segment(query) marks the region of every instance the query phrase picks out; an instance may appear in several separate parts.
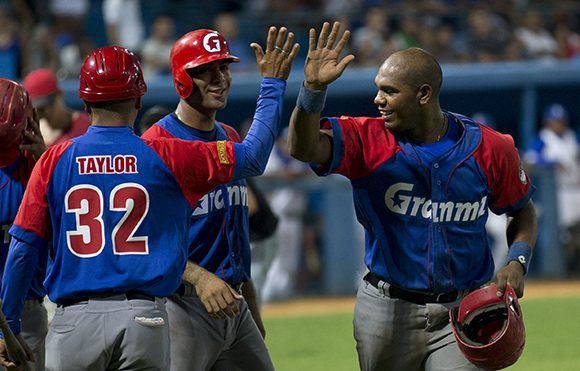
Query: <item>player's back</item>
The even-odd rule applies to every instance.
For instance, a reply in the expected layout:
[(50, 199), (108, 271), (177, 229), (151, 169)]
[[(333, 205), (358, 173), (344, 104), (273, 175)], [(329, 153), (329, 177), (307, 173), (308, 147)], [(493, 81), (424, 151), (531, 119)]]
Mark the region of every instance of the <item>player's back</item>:
[(86, 134), (51, 149), (47, 155), (55, 158), (42, 162), (48, 172), (53, 165), (46, 192), (51, 216), (54, 246), (45, 283), (52, 301), (70, 300), (99, 292), (123, 293), (129, 291), (137, 291), (156, 296), (168, 296), (178, 287), (187, 256), (187, 234), (191, 209), (175, 177), (158, 154), (127, 127), (106, 127), (92, 126)]

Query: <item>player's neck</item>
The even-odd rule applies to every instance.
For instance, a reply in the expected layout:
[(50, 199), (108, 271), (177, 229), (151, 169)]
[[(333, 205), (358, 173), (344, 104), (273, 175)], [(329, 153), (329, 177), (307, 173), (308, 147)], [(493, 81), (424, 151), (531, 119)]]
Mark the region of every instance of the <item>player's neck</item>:
[(416, 121), (420, 123), (412, 133), (408, 134), (408, 137), (414, 141), (427, 144), (433, 143), (438, 141), (445, 135), (447, 128), (446, 117), (442, 111), (439, 109), (435, 112), (430, 112), (421, 119)]
[(177, 107), (175, 112), (179, 120), (186, 125), (199, 130), (206, 131), (210, 131), (214, 129), (215, 125), (215, 121), (216, 111), (214, 110), (203, 112), (194, 108), (188, 104), (181, 100)]
[(124, 126), (133, 127), (135, 118), (135, 114), (112, 112), (114, 111), (97, 110), (93, 110), (90, 115), (92, 125), (101, 126), (120, 127)]

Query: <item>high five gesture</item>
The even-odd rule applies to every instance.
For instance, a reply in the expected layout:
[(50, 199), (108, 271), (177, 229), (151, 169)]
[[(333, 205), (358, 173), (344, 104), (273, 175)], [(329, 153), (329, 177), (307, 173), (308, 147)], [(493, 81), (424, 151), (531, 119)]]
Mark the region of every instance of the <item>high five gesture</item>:
[(276, 27), (271, 26), (268, 33), (265, 53), (260, 45), (254, 42), (249, 45), (255, 50), (256, 60), (260, 68), (260, 71), (263, 77), (269, 77), (280, 78), (286, 80), (290, 73), (293, 62), (299, 50), (299, 43), (293, 44), (294, 35), (291, 31), (287, 36), (287, 27), (281, 27), (278, 31)]
[(335, 22), (330, 30), (330, 24), (325, 22), (321, 30), (318, 40), (316, 40), (316, 29), (310, 29), (309, 36), (309, 47), (305, 65), (305, 86), (310, 89), (315, 90), (321, 90), (325, 89), (327, 85), (331, 83), (341, 75), (350, 62), (354, 60), (354, 55), (350, 54), (340, 60), (340, 55), (350, 37), (350, 31), (347, 30), (343, 32), (339, 39), (340, 22)]

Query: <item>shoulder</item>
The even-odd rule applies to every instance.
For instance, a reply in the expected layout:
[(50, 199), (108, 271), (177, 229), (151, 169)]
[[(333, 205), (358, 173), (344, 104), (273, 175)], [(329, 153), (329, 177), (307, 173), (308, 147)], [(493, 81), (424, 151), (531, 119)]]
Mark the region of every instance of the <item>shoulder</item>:
[(241, 142), (241, 138), (238, 132), (232, 127), (228, 125), (223, 123), (219, 123), (219, 125), (221, 125), (225, 131), (229, 139), (236, 142)]
[(492, 129), (485, 125), (479, 124), (482, 134), (482, 141), (481, 145), (485, 148), (491, 150), (505, 151), (515, 148), (515, 144), (513, 139), (511, 135), (501, 133)]
[(156, 123), (153, 125), (146, 131), (141, 135), (141, 138), (145, 140), (146, 142), (153, 139), (160, 138), (174, 138), (174, 136), (168, 131), (158, 123)]

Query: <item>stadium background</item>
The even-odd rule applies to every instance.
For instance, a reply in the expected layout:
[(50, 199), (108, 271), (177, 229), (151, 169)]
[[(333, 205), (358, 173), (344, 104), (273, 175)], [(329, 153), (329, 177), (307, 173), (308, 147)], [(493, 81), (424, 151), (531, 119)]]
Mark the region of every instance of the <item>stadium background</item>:
[[(259, 79), (248, 44), (253, 40), (263, 43), (268, 25), (284, 25), (297, 34), (302, 50), (288, 84), (283, 120), (287, 122), (301, 82), (308, 27), (319, 27), (323, 20), (339, 19), (354, 31), (350, 48), (358, 59), (330, 89), (324, 114), (375, 115), (373, 79), (380, 61), (391, 51), (410, 46), (421, 46), (433, 52), (443, 63), (444, 81), (441, 100), (443, 108), (469, 115), (477, 114), (500, 131), (511, 134), (522, 151), (529, 149), (540, 128), (544, 108), (551, 103), (560, 103), (568, 110), (570, 124), (575, 131), (579, 130), (580, 106), (580, 2), (576, 1), (380, 0), (318, 0), (314, 1), (250, 0), (213, 1), (209, 0), (118, 0), (119, 22), (133, 22), (136, 16), (140, 19), (141, 37), (135, 44), (138, 50), (155, 34), (155, 24), (159, 18), (169, 19), (172, 26), (169, 44), (180, 35), (194, 28), (220, 28), (244, 62), (233, 69), (233, 82), (228, 106), (217, 118), (241, 130), (253, 114)], [(305, 226), (299, 269), (295, 272), (295, 282), (287, 297), (264, 305), (269, 345), (274, 360), (279, 370), (356, 370), (356, 355), (352, 338), (352, 296), (363, 271), (360, 228), (355, 223), (348, 183), (339, 178), (321, 179), (308, 177), (290, 181), (285, 178), (259, 179), (262, 188), (270, 193), (288, 185), (305, 193), (308, 206), (302, 215)], [(573, 278), (580, 276), (579, 264), (569, 261), (579, 256), (564, 250), (558, 207), (555, 169), (551, 166), (530, 166), (529, 170), (538, 189), (535, 200), (540, 211), (540, 235), (523, 304), (528, 332), (528, 344), (523, 359), (513, 368), (524, 370), (580, 370), (580, 357), (577, 350), (580, 327), (580, 285)], [(0, 6), (0, 75), (19, 80), (31, 69), (48, 66), (57, 71), (67, 104), (79, 109), (83, 105), (76, 95), (78, 66), (91, 47), (109, 44), (114, 37), (111, 28), (113, 19), (105, 20), (103, 10), (109, 0), (67, 0), (36, 1), (2, 0)], [(167, 68), (147, 69), (148, 92), (144, 99), (144, 110), (155, 105), (175, 107), (177, 100)], [(553, 38), (557, 47), (538, 51), (534, 47), (534, 39), (521, 31), (531, 27), (538, 15), (542, 23), (536, 28), (537, 44), (547, 35)]]

